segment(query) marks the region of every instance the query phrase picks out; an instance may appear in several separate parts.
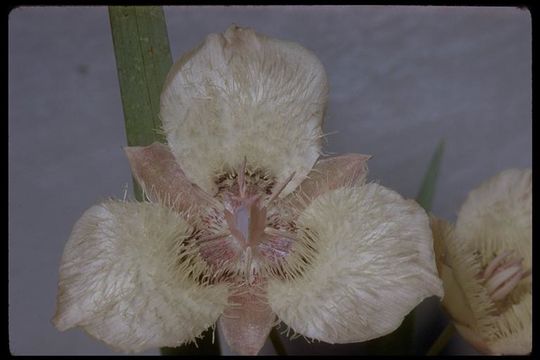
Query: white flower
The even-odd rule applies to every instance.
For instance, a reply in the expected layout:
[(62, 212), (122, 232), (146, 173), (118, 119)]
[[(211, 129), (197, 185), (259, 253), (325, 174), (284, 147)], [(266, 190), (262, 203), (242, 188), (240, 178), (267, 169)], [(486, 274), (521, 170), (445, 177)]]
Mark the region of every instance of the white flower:
[(518, 170), (512, 169), (505, 171), (490, 179), (471, 192), (460, 210), (455, 228), (443, 220), (432, 218), (432, 225), (439, 270), (445, 288), (444, 306), (452, 317), (455, 325), (460, 334), (480, 351), (490, 354), (527, 354), (531, 352), (532, 342), (532, 282), (530, 277), (532, 262), (532, 170)]
[(299, 334), (331, 343), (361, 342), (387, 334), (397, 328), (405, 315), (427, 296), (442, 295), (442, 285), (437, 275), (428, 217), (417, 204), (380, 185), (364, 183), (368, 156), (355, 154), (318, 159), (321, 152), (322, 123), (326, 101), (327, 85), (324, 69), (315, 56), (297, 44), (272, 39), (232, 25), (224, 34), (210, 34), (201, 46), (182, 57), (169, 73), (161, 98), (161, 116), (169, 144), (126, 148), (134, 176), (142, 185), (151, 202), (106, 201), (89, 209), (77, 223), (65, 249), (61, 265), (57, 313), (53, 323), (62, 330), (77, 326), (115, 348), (126, 351), (140, 351), (151, 347), (176, 346), (193, 340), (217, 320), (229, 345), (241, 354), (257, 354), (278, 318)]

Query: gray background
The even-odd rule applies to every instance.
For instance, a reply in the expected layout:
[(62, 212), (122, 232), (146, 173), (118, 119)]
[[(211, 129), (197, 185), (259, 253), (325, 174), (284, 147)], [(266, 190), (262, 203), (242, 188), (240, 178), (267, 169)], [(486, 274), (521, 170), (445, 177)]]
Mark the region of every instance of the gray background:
[[(197, 45), (210, 32), (222, 32), (232, 23), (251, 27), (270, 36), (297, 42), (314, 51), (325, 66), (330, 81), (330, 96), (325, 131), (330, 133), (326, 150), (330, 152), (356, 152), (374, 155), (370, 162), (370, 178), (409, 197), (414, 197), (433, 151), (442, 137), (447, 142), (433, 209), (435, 214), (453, 220), (468, 191), (487, 178), (506, 168), (531, 166), (531, 21), (528, 11), (513, 8), (421, 7), (342, 7), (338, 6), (274, 7), (165, 7), (170, 42), (174, 59)], [(131, 186), (130, 170), (121, 148), (126, 144), (123, 118), (107, 9), (103, 7), (16, 8), (9, 16), (9, 327), (10, 349), (15, 354), (116, 354), (78, 329), (60, 333), (49, 323), (54, 312), (59, 261), (73, 224), (88, 207), (108, 197), (121, 197), (124, 184)], [(427, 301), (420, 307), (424, 315), (418, 322), (423, 338), (430, 340), (444, 324), (436, 303)], [(319, 344), (305, 350), (302, 341), (287, 343), (290, 352), (330, 353), (339, 349)], [(454, 353), (474, 353), (457, 336), (452, 343)], [(144, 354), (158, 354), (156, 349)]]

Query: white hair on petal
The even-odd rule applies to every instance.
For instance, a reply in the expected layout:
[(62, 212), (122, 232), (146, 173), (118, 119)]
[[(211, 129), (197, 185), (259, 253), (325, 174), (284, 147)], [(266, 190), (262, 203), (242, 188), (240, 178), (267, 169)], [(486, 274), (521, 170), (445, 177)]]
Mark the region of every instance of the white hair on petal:
[(215, 322), (227, 304), (228, 290), (226, 285), (212, 285), (207, 265), (199, 256), (193, 245), (185, 241), (191, 236), (192, 228), (178, 213), (157, 203), (134, 203), (119, 201), (108, 201), (88, 209), (76, 224), (65, 249), (61, 264), (57, 313), (52, 321), (61, 331), (79, 325), (92, 336), (105, 342), (115, 349), (129, 352), (164, 346), (177, 346), (195, 339)]
[(228, 168), (237, 168), (247, 159), (248, 165), (268, 170), (281, 183), (292, 173), (296, 171), (295, 177), (287, 186), (282, 196), (292, 191), (309, 171), (320, 154), (322, 134), (321, 125), (324, 114), (327, 94), (327, 82), (323, 66), (313, 54), (299, 45), (266, 37), (251, 30), (232, 26), (223, 34), (210, 34), (199, 47), (183, 57), (174, 65), (168, 76), (161, 98), (161, 116), (169, 146), (189, 179), (213, 195), (217, 190), (213, 180), (214, 175)]
[(436, 271), (430, 230), (426, 214), (415, 202), (404, 199), (396, 193), (375, 184), (337, 188), (319, 196), (305, 209), (298, 219), (299, 241), (294, 246), (284, 265), (284, 279), (274, 278), (269, 281), (269, 301), (272, 308), (281, 319), (296, 332), (305, 336), (331, 343), (340, 343), (364, 341), (387, 334), (399, 326), (404, 316), (426, 297), (434, 295), (442, 296), (442, 287)]

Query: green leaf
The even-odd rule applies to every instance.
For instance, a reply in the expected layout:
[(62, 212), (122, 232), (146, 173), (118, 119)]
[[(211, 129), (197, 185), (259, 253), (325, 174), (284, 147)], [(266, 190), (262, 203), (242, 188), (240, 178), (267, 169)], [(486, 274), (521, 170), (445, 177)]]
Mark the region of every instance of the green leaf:
[(441, 140), (438, 145), (432, 157), (427, 170), (424, 176), (421, 187), (419, 191), (416, 200), (428, 213), (431, 209), (436, 186), (436, 183), (439, 171), (445, 144), (444, 140)]
[(109, 12), (123, 107), (126, 127), (128, 146), (142, 146), (149, 145), (155, 141), (163, 141), (163, 136), (156, 131), (162, 127), (159, 117), (160, 103), (160, 95), (165, 78), (172, 65), (172, 61), (163, 10), (158, 6), (131, 6), (127, 7), (117, 6), (110, 6)]
[[(172, 60), (163, 9), (159, 6), (109, 6), (109, 15), (122, 101), (128, 146), (146, 146), (156, 141), (164, 142), (165, 138), (161, 132), (161, 122), (159, 117), (160, 103), (160, 95), (166, 76), (172, 65)], [(220, 355), (220, 350), (217, 338), (213, 341), (213, 334), (211, 329), (204, 333), (202, 338), (197, 341), (197, 345), (189, 344), (176, 348), (164, 348), (160, 350), (163, 355)], [(140, 187), (134, 179), (134, 192), (136, 200), (143, 201), (142, 192)]]

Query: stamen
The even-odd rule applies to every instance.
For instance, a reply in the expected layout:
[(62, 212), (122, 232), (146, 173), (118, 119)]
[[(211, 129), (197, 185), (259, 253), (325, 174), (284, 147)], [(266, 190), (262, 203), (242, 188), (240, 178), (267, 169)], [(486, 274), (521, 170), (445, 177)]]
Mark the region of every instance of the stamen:
[(490, 277), (500, 264), (502, 264), (506, 258), (510, 255), (514, 253), (514, 251), (508, 250), (506, 250), (500, 254), (490, 262), (486, 269), (485, 269), (483, 277), (486, 279)]
[(264, 243), (260, 246), (264, 249), (266, 249), (270, 250), (271, 255), (269, 256), (272, 256), (272, 260), (276, 261), (280, 258), (285, 256), (289, 254), (289, 251), (277, 249), (272, 246), (272, 245), (265, 243)]
[(491, 261), (485, 269), (483, 277), (485, 281), (485, 285), (493, 301), (498, 301), (502, 300), (507, 296), (508, 296), (521, 280), (525, 278), (531, 274), (530, 270), (524, 270), (522, 263), (524, 258), (519, 258), (513, 257), (515, 252), (507, 250), (500, 254)]
[(497, 290), (491, 294), (491, 298), (496, 301), (502, 300), (515, 288), (519, 281), (526, 277), (526, 276), (530, 275), (530, 271), (522, 269), (522, 270), (515, 274), (503, 285)]
[(269, 227), (266, 227), (264, 231), (267, 234), (273, 236), (281, 237), (293, 240), (294, 241), (298, 240), (297, 239), (296, 235), (292, 233), (283, 230), (279, 230), (274, 228)]
[(197, 240), (201, 243), (207, 242), (219, 239), (225, 237), (229, 236), (232, 234), (229, 232), (225, 232), (221, 233), (204, 237), (203, 237)]
[(511, 279), (517, 274), (521, 272), (521, 266), (512, 266), (512, 267), (499, 271), (498, 271), (486, 282), (486, 286), (489, 292), (492, 293), (498, 288)]

